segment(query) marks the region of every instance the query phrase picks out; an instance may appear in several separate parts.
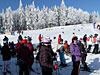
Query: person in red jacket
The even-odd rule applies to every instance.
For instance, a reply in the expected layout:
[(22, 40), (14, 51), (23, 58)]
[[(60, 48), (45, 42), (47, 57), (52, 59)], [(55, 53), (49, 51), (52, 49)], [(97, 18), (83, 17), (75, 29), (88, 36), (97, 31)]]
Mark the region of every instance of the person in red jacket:
[(28, 47), (27, 46), (27, 40), (22, 40), (22, 44), (18, 51), (16, 52), (18, 53), (17, 56), (18, 62), (17, 60), (19, 67), (19, 75), (23, 75), (24, 71), (25, 73), (25, 75), (29, 75), (29, 69), (31, 56), (31, 53)]
[(21, 42), (22, 40), (20, 38), (18, 42), (15, 46), (15, 50), (18, 51), (21, 46)]
[(28, 37), (27, 42), (27, 46), (29, 49), (31, 53), (31, 57), (32, 55), (30, 62), (30, 70), (33, 71), (34, 71), (32, 68), (32, 67), (34, 60), (34, 54), (33, 53), (34, 49), (32, 44), (31, 41), (32, 40), (31, 37)]
[(40, 43), (41, 43), (42, 37), (40, 33), (38, 38), (39, 42)]
[(67, 53), (68, 49), (68, 44), (66, 40), (64, 44), (65, 46), (65, 50)]
[(59, 34), (58, 39), (58, 45), (60, 43), (61, 35), (62, 34)]
[(21, 45), (21, 43), (23, 39), (21, 35), (20, 34), (17, 41), (19, 42), (15, 45), (15, 50), (18, 51)]

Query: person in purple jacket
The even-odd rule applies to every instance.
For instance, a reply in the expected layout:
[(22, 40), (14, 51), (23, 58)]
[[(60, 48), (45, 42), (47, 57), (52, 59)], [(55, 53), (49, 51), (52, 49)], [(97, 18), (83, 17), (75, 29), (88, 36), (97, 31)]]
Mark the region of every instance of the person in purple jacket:
[(81, 52), (79, 47), (77, 43), (78, 43), (78, 39), (77, 36), (74, 36), (72, 39), (72, 43), (70, 45), (71, 57), (72, 55), (73, 68), (71, 75), (78, 75), (78, 71), (81, 59)]

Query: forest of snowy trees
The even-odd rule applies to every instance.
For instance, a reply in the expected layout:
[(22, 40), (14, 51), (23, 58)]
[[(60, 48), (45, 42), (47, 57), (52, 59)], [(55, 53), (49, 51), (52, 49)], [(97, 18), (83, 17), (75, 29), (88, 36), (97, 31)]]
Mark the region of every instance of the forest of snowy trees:
[(91, 14), (86, 11), (84, 11), (81, 9), (77, 9), (73, 7), (69, 7), (67, 8), (64, 2), (64, 0), (62, 0), (61, 5), (62, 6), (57, 7), (59, 6), (54, 6), (53, 8), (49, 8), (44, 6), (43, 7), (40, 11), (40, 8), (39, 7), (35, 7), (34, 1), (31, 5), (26, 5), (25, 10), (22, 6), (22, 4), (21, 0), (20, 1), (19, 8), (17, 10), (13, 11), (12, 11), (11, 7), (8, 7), (4, 13), (4, 11), (3, 9), (1, 14), (0, 12), (0, 28), (5, 28), (7, 32), (8, 31), (24, 30), (28, 30), (41, 29), (50, 27), (59, 26), (64, 26), (78, 24), (89, 23), (89, 20), (92, 19), (92, 22), (100, 22), (100, 19), (99, 14), (100, 13), (96, 12), (91, 13)]

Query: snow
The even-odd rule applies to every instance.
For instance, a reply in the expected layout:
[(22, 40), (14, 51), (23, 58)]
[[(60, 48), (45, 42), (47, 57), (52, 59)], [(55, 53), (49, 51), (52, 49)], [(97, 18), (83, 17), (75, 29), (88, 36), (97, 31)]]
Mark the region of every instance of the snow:
[[(13, 11), (11, 8), (11, 7), (6, 8), (6, 9), (5, 13), (3, 9), (2, 13), (0, 13), (0, 26), (1, 24), (2, 28), (5, 28), (7, 32), (8, 31), (15, 31), (20, 29), (21, 30), (26, 30), (41, 29), (49, 27), (62, 26), (70, 25), (73, 24), (73, 25), (76, 24), (80, 24), (89, 23), (89, 21), (94, 22), (92, 23), (96, 22), (100, 22), (100, 18), (99, 13), (94, 11), (93, 13), (90, 13), (79, 8), (80, 9), (77, 9), (72, 6), (67, 7), (64, 2), (64, 0), (62, 0), (61, 4), (60, 6), (56, 6), (56, 4), (53, 8), (49, 8), (44, 6), (43, 7), (42, 9), (39, 9), (39, 5), (36, 9), (35, 5), (34, 0), (32, 4), (28, 5), (26, 3), (26, 7), (23, 7), (21, 6), (23, 5), (21, 0), (20, 0), (19, 4), (19, 8), (18, 9)], [(25, 10), (23, 9), (25, 8)]]
[[(78, 38), (83, 37), (84, 34), (87, 34), (88, 36), (92, 34), (93, 36), (96, 33), (98, 33), (100, 37), (100, 31), (96, 29), (93, 29), (93, 24), (79, 24), (81, 25), (76, 25), (64, 26), (56, 27), (48, 28), (40, 30), (32, 30), (24, 31), (23, 37), (24, 39), (24, 36), (31, 36), (32, 38), (32, 42), (33, 44), (37, 44), (38, 42), (38, 35), (41, 34), (42, 34), (45, 39), (46, 36), (50, 36), (50, 37), (52, 40), (52, 46), (54, 51), (56, 51), (57, 39), (59, 34), (61, 34), (63, 39), (68, 41), (69, 45), (71, 43), (71, 39), (73, 36), (72, 32), (73, 33), (74, 32), (76, 36), (80, 37)], [(87, 57), (87, 60), (86, 61), (88, 65), (91, 69), (93, 69), (91, 73), (89, 72), (84, 72), (84, 75), (99, 75), (100, 73), (100, 54), (93, 54), (89, 53)], [(60, 73), (63, 75), (70, 75), (73, 67), (72, 68), (72, 64), (71, 57), (66, 55), (65, 54), (66, 63), (70, 66), (60, 69)], [(15, 34), (16, 35), (10, 35), (4, 34), (4, 35), (0, 35), (0, 42), (2, 46), (3, 42), (3, 39), (5, 35), (10, 39), (8, 40), (10, 41), (14, 41), (14, 43), (18, 43), (17, 42), (18, 35), (16, 31)], [(19, 70), (18, 66), (15, 65), (17, 60), (16, 58), (12, 58), (10, 62), (11, 62), (10, 69), (11, 67), (11, 73), (12, 71), (13, 75), (18, 75), (18, 68)], [(36, 65), (36, 60), (33, 65), (33, 69), (35, 70), (41, 73), (41, 69), (38, 63), (38, 70), (37, 70)], [(3, 64), (2, 57), (0, 54), (0, 64)], [(0, 75), (2, 75), (3, 69), (0, 69)], [(56, 59), (58, 59), (58, 63), (60, 64), (59, 57)], [(83, 71), (80, 71), (80, 75), (82, 75)], [(36, 75), (36, 74), (31, 72), (31, 75)], [(55, 71), (52, 73), (54, 74), (57, 72)], [(56, 37), (56, 39), (55, 40), (52, 38)], [(2, 68), (1, 66), (0, 68)]]

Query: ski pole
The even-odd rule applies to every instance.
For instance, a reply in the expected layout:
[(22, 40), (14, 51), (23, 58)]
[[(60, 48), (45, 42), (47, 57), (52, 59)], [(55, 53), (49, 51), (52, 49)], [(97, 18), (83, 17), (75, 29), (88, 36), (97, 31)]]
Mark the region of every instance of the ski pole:
[(84, 67), (83, 65), (83, 70), (82, 75), (84, 75)]
[[(59, 68), (59, 66), (56, 72), (56, 75), (60, 75)], [(58, 61), (56, 59), (56, 63), (58, 66)]]
[[(55, 61), (55, 66), (57, 64)], [(56, 71), (56, 75), (57, 75), (57, 69)]]
[(80, 69), (80, 64), (78, 70), (78, 75), (79, 75)]

